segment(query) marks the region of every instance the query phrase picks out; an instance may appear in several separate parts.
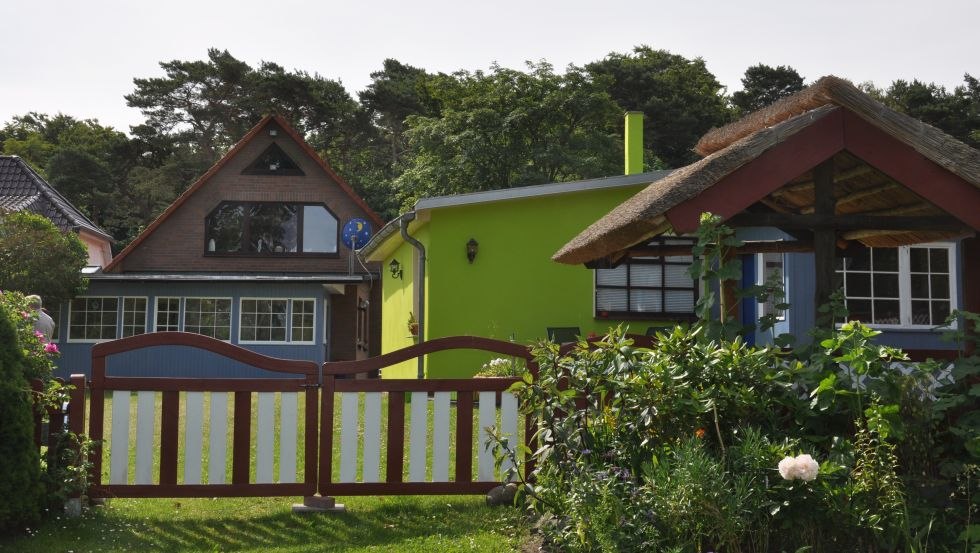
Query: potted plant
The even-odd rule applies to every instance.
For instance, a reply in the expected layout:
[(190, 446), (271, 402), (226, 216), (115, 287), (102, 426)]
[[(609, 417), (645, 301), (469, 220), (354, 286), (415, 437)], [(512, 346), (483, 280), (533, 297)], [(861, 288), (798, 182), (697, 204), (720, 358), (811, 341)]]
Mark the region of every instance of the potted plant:
[(419, 331), (419, 323), (415, 317), (413, 312), (409, 312), (408, 322), (407, 326), (409, 331), (412, 336), (417, 336)]

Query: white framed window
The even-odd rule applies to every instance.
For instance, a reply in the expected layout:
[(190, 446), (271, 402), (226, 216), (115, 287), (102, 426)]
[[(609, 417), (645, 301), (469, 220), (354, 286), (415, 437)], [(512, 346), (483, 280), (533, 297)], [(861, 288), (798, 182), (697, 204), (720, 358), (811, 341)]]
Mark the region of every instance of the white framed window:
[(183, 330), (187, 332), (200, 334), (220, 340), (229, 341), (231, 328), (231, 308), (232, 302), (231, 298), (189, 297), (185, 297), (184, 305)]
[(178, 297), (156, 297), (156, 308), (154, 322), (154, 332), (173, 332), (180, 331), (180, 313), (181, 299)]
[(315, 312), (315, 300), (311, 299), (295, 299), (291, 301), (291, 337), (290, 341), (294, 343), (314, 343)]
[(775, 315), (777, 321), (784, 321), (786, 315), (785, 310), (775, 309), (777, 304), (784, 303), (786, 288), (784, 253), (762, 253), (757, 256), (757, 284), (761, 286), (769, 284), (779, 285), (783, 297), (769, 296), (766, 301), (759, 303), (759, 316)]
[[(679, 317), (692, 316), (698, 299), (698, 282), (688, 274), (694, 259), (691, 255), (643, 257), (629, 258), (613, 269), (595, 269), (595, 289), (594, 304), (596, 318), (631, 318), (657, 316)], [(675, 245), (693, 245), (694, 239), (668, 237), (652, 240), (648, 246)]]
[(933, 243), (891, 248), (865, 248), (852, 257), (837, 260), (837, 273), (842, 277), (849, 319), (855, 319), (874, 326), (889, 328), (929, 329), (942, 324), (951, 311), (958, 308), (957, 285), (956, 248), (955, 243)]
[(79, 296), (72, 300), (69, 305), (69, 319), (68, 342), (95, 342), (116, 339), (119, 301), (117, 297)]
[(239, 318), (239, 343), (246, 344), (279, 343), (314, 343), (315, 317), (314, 318), (315, 302), (314, 298), (241, 298)]
[(147, 297), (123, 297), (122, 320), (121, 337), (128, 337), (146, 333), (146, 327)]

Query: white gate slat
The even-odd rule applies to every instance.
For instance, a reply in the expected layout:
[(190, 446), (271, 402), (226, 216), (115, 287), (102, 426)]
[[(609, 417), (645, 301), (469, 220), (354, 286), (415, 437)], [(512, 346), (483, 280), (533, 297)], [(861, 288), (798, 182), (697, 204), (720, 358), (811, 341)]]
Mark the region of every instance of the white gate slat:
[(425, 481), (426, 468), (427, 422), (427, 411), (428, 401), (426, 392), (412, 392), (411, 400), (410, 444), (409, 457), (409, 471), (408, 482), (420, 482)]
[(281, 411), (280, 436), (280, 449), (279, 482), (284, 483), (296, 483), (296, 460), (297, 438), (297, 407), (300, 394), (283, 392), (280, 398)]
[(137, 420), (135, 484), (152, 484), (153, 455), (154, 447), (155, 399), (156, 393), (152, 391), (138, 391), (137, 396)]
[(450, 430), (449, 424), (450, 416), (450, 392), (435, 392), (433, 404), (433, 439), (432, 482), (449, 482)]
[(485, 482), (495, 480), (494, 473), (494, 457), (492, 448), (488, 449), (486, 445), (489, 435), (487, 427), (496, 426), (496, 394), (492, 391), (480, 391), (479, 396), (479, 427), (477, 447), (478, 453), (478, 480)]
[[(358, 432), (358, 414), (359, 394), (354, 392), (341, 393), (341, 446), (340, 457), (341, 463), (339, 481), (346, 483), (355, 481), (356, 475), (357, 444)], [(332, 429), (325, 429), (322, 431), (329, 431)]]
[(203, 402), (204, 396), (203, 392), (187, 392), (185, 406), (185, 437), (184, 460), (184, 469), (183, 484), (200, 484), (201, 480), (203, 456)]
[(381, 392), (369, 392), (365, 394), (364, 409), (364, 417), (363, 471), (362, 482), (378, 482), (380, 471), (381, 403)]
[(208, 460), (208, 484), (224, 484), (226, 477), (227, 422), (228, 414), (227, 408), (228, 404), (228, 394), (224, 392), (212, 392), (210, 396), (210, 412), (209, 416), (210, 422)]
[[(517, 398), (512, 393), (504, 391), (501, 395), (501, 430), (504, 436), (508, 438), (508, 445), (511, 449), (518, 447), (518, 413), (517, 409), (518, 405)], [(509, 458), (505, 458), (501, 466), (501, 470), (505, 472), (514, 466)]]
[(258, 408), (256, 436), (256, 483), (273, 483), (274, 452), (275, 424), (275, 392), (259, 392), (257, 403)]
[(119, 484), (127, 484), (128, 480), (129, 452), (130, 393), (129, 391), (118, 391), (112, 391), (112, 411), (110, 461), (109, 483), (114, 485)]

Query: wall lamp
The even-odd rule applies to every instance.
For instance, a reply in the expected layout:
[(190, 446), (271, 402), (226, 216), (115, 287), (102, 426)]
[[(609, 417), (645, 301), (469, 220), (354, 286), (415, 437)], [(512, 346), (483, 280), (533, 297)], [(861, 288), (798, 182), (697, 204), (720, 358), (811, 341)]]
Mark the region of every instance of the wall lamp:
[(389, 264), (389, 268), (392, 278), (403, 279), (403, 270), (400, 264), (397, 259), (393, 259)]
[(478, 252), (479, 244), (475, 239), (471, 238), (466, 244), (466, 255), (469, 263), (473, 263)]

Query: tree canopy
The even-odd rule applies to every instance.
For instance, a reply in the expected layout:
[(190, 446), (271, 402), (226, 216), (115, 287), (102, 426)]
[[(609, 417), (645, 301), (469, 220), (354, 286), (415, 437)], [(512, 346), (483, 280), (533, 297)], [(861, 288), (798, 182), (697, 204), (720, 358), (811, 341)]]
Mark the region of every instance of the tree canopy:
[(564, 74), (556, 74), (550, 64), (528, 63), (527, 73), (494, 65), (489, 72), (462, 72), (434, 77), (429, 82), (429, 92), (442, 108), (438, 116), (411, 115), (407, 119), (407, 138), (411, 154), (395, 183), (405, 208), (420, 197), (537, 184), (612, 174), (616, 173), (619, 145), (615, 130), (620, 111), (599, 82), (585, 71), (571, 66)]
[(738, 110), (740, 114), (745, 114), (767, 106), (782, 98), (804, 89), (804, 80), (794, 68), (782, 65), (774, 67), (759, 63), (746, 69), (745, 74), (741, 81), (743, 89), (732, 94), (731, 102)]
[(48, 218), (28, 212), (0, 213), (0, 290), (15, 290), (28, 294), (39, 294), (48, 305), (57, 305), (83, 292), (87, 286), (87, 280), (83, 278), (81, 271), (87, 263), (87, 248), (73, 232), (61, 232)]
[(603, 59), (586, 65), (586, 69), (594, 76), (609, 78), (608, 91), (621, 109), (642, 111), (645, 115), (644, 126), (644, 145), (667, 167), (680, 167), (698, 159), (691, 149), (700, 137), (711, 128), (727, 123), (733, 117), (723, 93), (725, 89), (707, 69), (702, 58), (691, 60), (664, 50), (655, 50), (648, 46), (638, 46), (630, 53), (611, 53)]
[[(20, 155), (96, 223), (115, 236), (117, 249), (124, 246), (264, 115), (275, 112), (287, 118), (346, 181), (385, 219), (391, 219), (421, 197), (619, 174), (621, 170), (623, 111), (644, 111), (644, 153), (646, 169), (681, 167), (697, 159), (691, 148), (705, 132), (801, 89), (805, 80), (792, 66), (759, 64), (746, 68), (741, 89), (729, 95), (701, 58), (690, 58), (641, 45), (628, 53), (613, 52), (599, 60), (557, 71), (544, 60), (516, 70), (495, 65), (486, 70), (434, 73), (389, 57), (371, 76), (371, 82), (353, 98), (338, 81), (264, 60), (255, 67), (218, 48), (209, 50), (205, 59), (161, 61), (162, 76), (136, 78), (126, 102), (142, 112), (145, 121), (131, 128), (129, 136), (94, 120), (36, 113), (15, 117), (0, 128), (2, 153)], [(975, 147), (980, 147), (980, 83), (968, 73), (953, 91), (931, 83), (897, 80), (883, 90), (866, 84), (863, 88), (891, 107), (930, 123)]]

